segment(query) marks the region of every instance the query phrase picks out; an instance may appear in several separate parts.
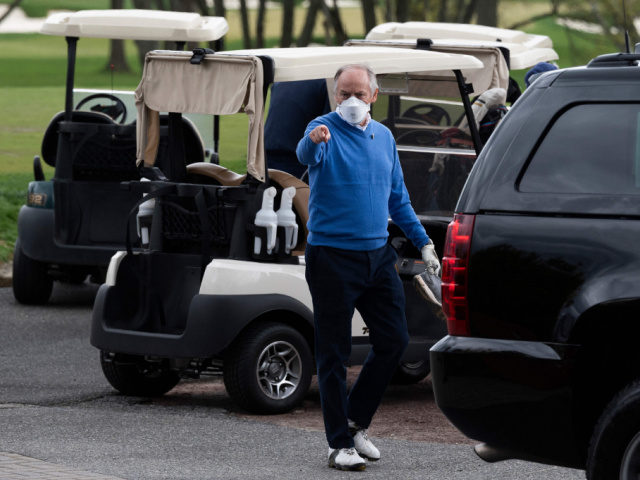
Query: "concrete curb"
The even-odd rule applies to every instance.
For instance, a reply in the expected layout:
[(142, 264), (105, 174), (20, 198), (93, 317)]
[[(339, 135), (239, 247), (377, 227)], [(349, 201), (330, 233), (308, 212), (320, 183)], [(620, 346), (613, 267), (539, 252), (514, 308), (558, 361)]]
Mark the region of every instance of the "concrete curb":
[(12, 262), (7, 262), (9, 263), (0, 264), (0, 288), (5, 287), (10, 287), (12, 284)]

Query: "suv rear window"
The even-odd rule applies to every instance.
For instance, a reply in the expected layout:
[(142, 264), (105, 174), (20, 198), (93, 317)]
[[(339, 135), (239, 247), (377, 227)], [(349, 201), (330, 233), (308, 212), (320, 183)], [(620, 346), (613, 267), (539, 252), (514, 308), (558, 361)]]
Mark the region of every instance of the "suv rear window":
[(553, 123), (530, 162), (520, 181), (519, 190), (525, 192), (569, 193), (592, 194), (640, 194), (640, 104), (580, 104), (566, 111)]

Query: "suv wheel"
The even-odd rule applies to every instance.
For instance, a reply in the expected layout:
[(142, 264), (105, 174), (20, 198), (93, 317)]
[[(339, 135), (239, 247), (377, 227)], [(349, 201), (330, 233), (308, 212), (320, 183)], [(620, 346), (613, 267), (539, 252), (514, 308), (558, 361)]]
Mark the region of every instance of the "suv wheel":
[(224, 359), (224, 383), (229, 394), (238, 405), (247, 410), (256, 413), (274, 414), (288, 411), (301, 402), (309, 387), (312, 374), (312, 357), (308, 343), (301, 333), (287, 325), (271, 322), (262, 322), (250, 326), (233, 344)]
[(106, 378), (113, 387), (121, 393), (125, 395), (150, 397), (160, 396), (169, 391), (179, 382), (180, 378), (176, 372), (170, 370), (163, 363), (149, 362), (138, 356), (117, 356), (101, 350), (100, 360), (103, 372)]
[(26, 256), (21, 248), (20, 239), (18, 238), (15, 243), (12, 276), (12, 284), (14, 296), (19, 303), (30, 305), (41, 305), (47, 303), (50, 297), (53, 286), (53, 280), (47, 273), (47, 264), (32, 259)]
[(592, 480), (618, 479), (623, 480), (637, 479), (640, 475), (640, 380), (632, 383), (618, 394), (609, 404), (600, 418), (594, 430), (589, 449), (587, 463), (587, 479)]

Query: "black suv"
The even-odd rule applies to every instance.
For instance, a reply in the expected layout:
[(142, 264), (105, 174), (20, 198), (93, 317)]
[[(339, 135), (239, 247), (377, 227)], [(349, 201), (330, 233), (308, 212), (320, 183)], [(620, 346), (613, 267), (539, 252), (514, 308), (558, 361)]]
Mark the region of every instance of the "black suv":
[(483, 442), (475, 451), (485, 460), (519, 458), (586, 469), (589, 479), (639, 478), (640, 466), (640, 71), (640, 54), (614, 54), (597, 57), (585, 67), (549, 72), (540, 77), (515, 104), (480, 155), (463, 190), (447, 234), (443, 263), (443, 304), (450, 333), (430, 350), (433, 383), (437, 405), (463, 434)]

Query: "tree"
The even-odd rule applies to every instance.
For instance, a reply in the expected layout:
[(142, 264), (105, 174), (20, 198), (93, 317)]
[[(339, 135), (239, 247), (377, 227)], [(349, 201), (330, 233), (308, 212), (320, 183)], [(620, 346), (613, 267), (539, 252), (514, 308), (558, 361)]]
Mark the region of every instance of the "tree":
[[(112, 69), (119, 72), (130, 72), (131, 69), (126, 59), (124, 48), (124, 42), (121, 40), (116, 40), (112, 39), (110, 42), (110, 50), (109, 59), (106, 68), (108, 71)], [(121, 9), (123, 6), (123, 0), (111, 0), (111, 9)]]
[(224, 0), (214, 0), (214, 15), (224, 17), (226, 13), (225, 7), (224, 4)]
[[(498, 26), (498, 0), (483, 0), (480, 7), (478, 8), (478, 12), (477, 23), (481, 25), (494, 26)], [(477, 3), (476, 1), (471, 3)]]
[(290, 47), (292, 43), (293, 22), (295, 3), (294, 5), (294, 0), (282, 0), (283, 5), (282, 14), (282, 32), (280, 44), (281, 47)]
[(363, 16), (365, 31), (368, 32), (376, 26), (375, 4), (375, 0), (361, 0)]
[(249, 25), (248, 12), (246, 0), (240, 0), (240, 7), (241, 19), (243, 42), (243, 46), (246, 50), (251, 48), (251, 34)]
[(297, 47), (305, 47), (310, 43), (316, 22), (317, 14), (322, 7), (323, 0), (310, 0), (306, 18), (305, 23), (297, 41)]
[(343, 26), (341, 18), (340, 12), (337, 6), (337, 0), (333, 0), (331, 7), (327, 6), (324, 0), (322, 0), (322, 10), (326, 17), (328, 22), (333, 29), (335, 36), (335, 42), (339, 45), (343, 44), (348, 38), (347, 34)]
[[(135, 43), (138, 49), (138, 54), (139, 60), (141, 65), (144, 65), (145, 56), (148, 51), (153, 50), (158, 48), (158, 42), (154, 41), (140, 40), (136, 40)], [(151, 0), (133, 0), (133, 4), (135, 8), (140, 9), (151, 9)]]
[(266, 12), (266, 0), (259, 0), (258, 8), (258, 12), (256, 20), (256, 48), (264, 48), (264, 23)]
[(399, 22), (405, 22), (408, 20), (409, 8), (409, 0), (396, 0), (396, 20)]

